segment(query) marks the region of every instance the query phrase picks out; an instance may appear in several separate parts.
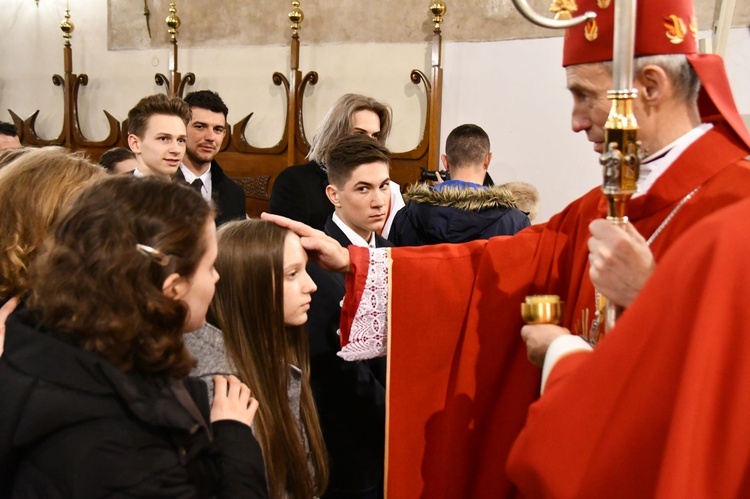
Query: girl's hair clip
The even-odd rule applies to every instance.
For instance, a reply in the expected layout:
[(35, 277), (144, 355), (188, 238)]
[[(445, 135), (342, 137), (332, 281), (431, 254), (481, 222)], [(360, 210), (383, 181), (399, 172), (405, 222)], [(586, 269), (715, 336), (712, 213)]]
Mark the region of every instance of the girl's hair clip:
[(171, 258), (162, 252), (150, 246), (137, 243), (136, 247), (139, 252), (149, 257), (155, 261), (158, 265), (163, 266), (167, 266)]

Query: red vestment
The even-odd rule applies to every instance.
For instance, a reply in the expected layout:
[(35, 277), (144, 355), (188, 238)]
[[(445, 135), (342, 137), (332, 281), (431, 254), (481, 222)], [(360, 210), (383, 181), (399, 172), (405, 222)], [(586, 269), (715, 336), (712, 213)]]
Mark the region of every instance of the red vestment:
[[(386, 489), (391, 498), (438, 497), (508, 497), (515, 492), (504, 471), (510, 447), (523, 425), (529, 404), (538, 397), (540, 371), (529, 363), (519, 332), (521, 328), (520, 304), (528, 294), (559, 294), (565, 301), (564, 326), (578, 334), (594, 317), (594, 290), (588, 276), (588, 223), (607, 214), (599, 187), (575, 201), (546, 224), (533, 226), (513, 236), (455, 245), (391, 249), (388, 346), (389, 363), (387, 425)], [(694, 143), (668, 168), (645, 195), (629, 202), (628, 218), (647, 239), (688, 193), (701, 186), (653, 242), (650, 248), (658, 261), (675, 239), (700, 219), (747, 196), (750, 191), (750, 169), (743, 159), (750, 151), (721, 121)], [(349, 277), (342, 319), (342, 338), (358, 305), (367, 272), (367, 249), (350, 248), (355, 273)]]
[(707, 218), (682, 237), (659, 265), (646, 286), (593, 353), (573, 353), (560, 359), (550, 373), (543, 397), (530, 407), (528, 420), (511, 453), (508, 464), (510, 477), (528, 497), (623, 497), (750, 497), (750, 308), (747, 303), (750, 292), (750, 272), (747, 255), (750, 250), (750, 202), (745, 201)]

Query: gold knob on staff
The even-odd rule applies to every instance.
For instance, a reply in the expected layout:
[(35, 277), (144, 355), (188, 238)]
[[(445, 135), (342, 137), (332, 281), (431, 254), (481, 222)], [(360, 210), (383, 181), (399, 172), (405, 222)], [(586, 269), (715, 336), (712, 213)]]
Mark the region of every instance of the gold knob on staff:
[(430, 6), (430, 10), (433, 15), (432, 21), (435, 29), (439, 29), (441, 24), (443, 21), (443, 17), (447, 11), (447, 7), (444, 2), (440, 0), (435, 0)]
[(292, 1), (292, 9), (288, 15), (289, 18), (292, 23), (291, 28), (293, 30), (293, 34), (297, 35), (297, 32), (301, 27), (300, 23), (304, 20), (304, 15), (303, 11), (299, 9), (300, 2), (296, 0)]
[(60, 27), (63, 32), (63, 36), (66, 40), (66, 44), (69, 44), (69, 40), (70, 40), (72, 36), (72, 32), (74, 31), (75, 27), (71, 20), (70, 21), (71, 17), (69, 8), (66, 8), (66, 12), (65, 17), (60, 23)]
[(175, 2), (170, 2), (169, 15), (165, 20), (168, 27), (168, 32), (170, 36), (170, 41), (174, 42), (178, 33), (178, 28), (180, 27), (181, 21), (179, 17), (177, 16)]

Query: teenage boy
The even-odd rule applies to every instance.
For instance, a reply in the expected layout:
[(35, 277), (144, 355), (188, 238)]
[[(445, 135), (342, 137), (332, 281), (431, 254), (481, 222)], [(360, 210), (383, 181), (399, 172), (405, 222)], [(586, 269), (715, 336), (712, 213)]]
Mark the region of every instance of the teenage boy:
[[(307, 270), (319, 289), (313, 294), (308, 323), (311, 361), (311, 384), (330, 461), (330, 475), (326, 498), (375, 499), (383, 497), (385, 425), (385, 358), (350, 363), (337, 356), (341, 346), (337, 333), (341, 312), (340, 303), (344, 295), (345, 285), (343, 274), (325, 272), (310, 262)], [(375, 247), (391, 246), (390, 242), (378, 235), (386, 219), (390, 198), (389, 152), (380, 142), (366, 135), (345, 135), (333, 145), (326, 162), (329, 184), (326, 188), (327, 197), (334, 206), (334, 213), (328, 217), (324, 227), (325, 232), (345, 247), (351, 245)]]
[(135, 154), (138, 165), (132, 173), (136, 176), (157, 176), (168, 179), (177, 171), (184, 155), (186, 146), (186, 127), (190, 119), (190, 108), (180, 97), (169, 97), (163, 94), (156, 94), (142, 98), (128, 113), (128, 145)]

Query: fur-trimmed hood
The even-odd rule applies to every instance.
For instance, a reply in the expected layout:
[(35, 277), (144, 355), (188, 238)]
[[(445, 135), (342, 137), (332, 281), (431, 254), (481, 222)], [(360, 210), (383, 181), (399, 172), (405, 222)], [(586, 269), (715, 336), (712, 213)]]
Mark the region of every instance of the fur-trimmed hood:
[(389, 238), (397, 245), (417, 245), (450, 242), (455, 243), (487, 238), (498, 235), (512, 235), (530, 224), (528, 216), (517, 208), (517, 199), (513, 192), (505, 186), (494, 186), (484, 189), (466, 188), (448, 185), (440, 190), (421, 184), (410, 187), (404, 197), (407, 202), (406, 206), (396, 214)]
[(510, 182), (500, 186), (509, 190), (515, 198), (517, 207), (528, 215), (531, 222), (535, 220), (538, 214), (539, 200), (540, 196), (536, 187), (531, 184), (523, 182)]
[(437, 206), (447, 206), (468, 211), (481, 211), (489, 208), (502, 207), (506, 208), (515, 207), (528, 214), (531, 221), (535, 219), (538, 212), (539, 195), (538, 191), (533, 185), (522, 182), (512, 182), (501, 185), (493, 186), (486, 189), (471, 189), (449, 186), (439, 190), (433, 188), (425, 184), (415, 184), (408, 189), (404, 196), (406, 202), (412, 201), (419, 203)]
[(452, 207), (467, 211), (480, 211), (490, 208), (501, 207), (505, 208), (516, 207), (516, 199), (512, 192), (503, 186), (493, 186), (486, 189), (464, 188), (453, 186), (448, 186), (439, 190), (425, 184), (417, 184), (410, 187), (404, 195), (405, 202), (412, 202), (440, 206)]

